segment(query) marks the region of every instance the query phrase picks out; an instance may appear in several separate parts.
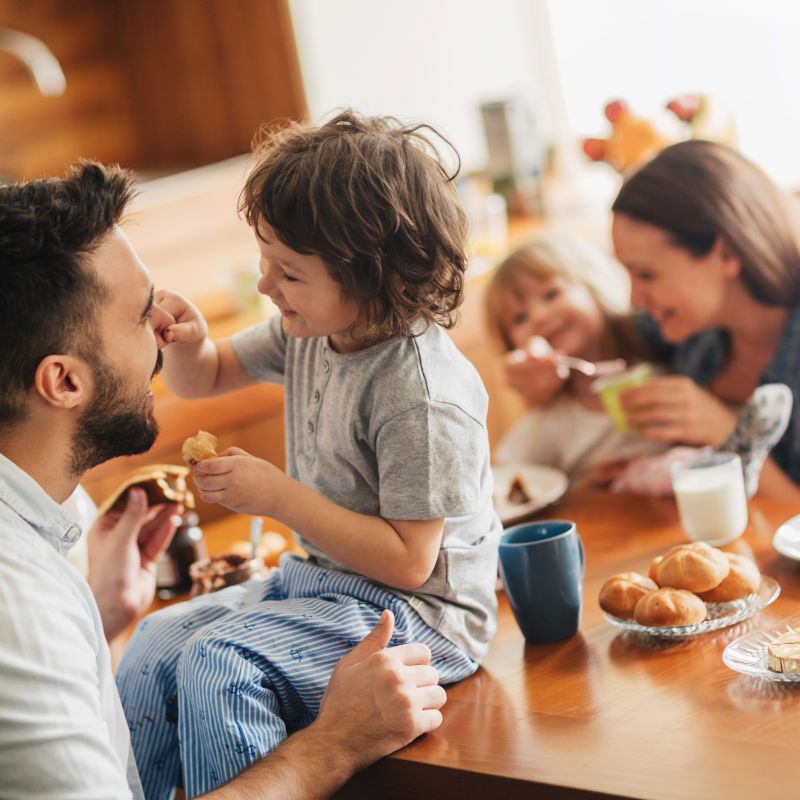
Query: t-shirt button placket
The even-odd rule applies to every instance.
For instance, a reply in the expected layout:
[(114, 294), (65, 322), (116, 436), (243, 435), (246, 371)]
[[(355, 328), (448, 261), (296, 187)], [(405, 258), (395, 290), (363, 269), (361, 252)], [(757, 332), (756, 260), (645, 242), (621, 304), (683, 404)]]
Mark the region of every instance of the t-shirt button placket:
[(319, 403), (321, 395), (319, 389), (315, 389), (313, 395), (313, 399), (315, 403)]

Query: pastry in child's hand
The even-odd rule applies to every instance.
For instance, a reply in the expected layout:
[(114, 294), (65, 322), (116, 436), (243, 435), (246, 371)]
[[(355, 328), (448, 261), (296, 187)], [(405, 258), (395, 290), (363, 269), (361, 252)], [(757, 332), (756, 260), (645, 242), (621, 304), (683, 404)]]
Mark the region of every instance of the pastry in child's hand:
[(751, 559), (738, 553), (724, 553), (729, 562), (730, 570), (726, 578), (716, 587), (706, 592), (699, 593), (700, 598), (706, 602), (729, 602), (743, 598), (757, 591), (761, 583), (761, 575), (756, 565)]
[(657, 585), (650, 579), (635, 572), (628, 572), (613, 576), (606, 581), (601, 588), (599, 596), (599, 605), (606, 612), (620, 619), (632, 619), (636, 605), (643, 596), (658, 589)]
[(210, 433), (200, 430), (196, 435), (188, 438), (184, 442), (182, 448), (182, 456), (188, 464), (193, 465), (205, 459), (217, 457), (216, 448), (218, 444), (218, 438)]
[(719, 585), (727, 576), (730, 570), (730, 565), (725, 553), (702, 542), (694, 542), (689, 544), (678, 545), (669, 550), (656, 568), (656, 582), (662, 587), (671, 587), (697, 593), (709, 591)]
[(697, 624), (706, 619), (707, 610), (704, 602), (694, 594), (685, 590), (666, 587), (650, 593), (641, 598), (634, 609), (634, 618), (636, 622), (642, 625), (654, 627), (662, 627), (681, 626)]

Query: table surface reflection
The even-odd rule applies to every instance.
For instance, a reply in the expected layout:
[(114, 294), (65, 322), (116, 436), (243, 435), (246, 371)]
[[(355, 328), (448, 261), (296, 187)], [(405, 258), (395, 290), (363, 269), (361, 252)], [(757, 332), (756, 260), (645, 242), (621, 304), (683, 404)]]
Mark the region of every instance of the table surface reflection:
[(771, 547), (772, 533), (797, 510), (780, 502), (752, 501), (747, 532), (731, 549), (753, 554), (762, 572), (775, 578), (783, 588), (779, 599), (755, 617), (731, 628), (677, 641), (645, 639), (608, 624), (596, 602), (601, 583), (610, 575), (630, 569), (645, 573), (651, 559), (684, 540), (673, 500), (632, 497), (585, 489), (570, 491), (560, 503), (537, 516), (574, 519), (586, 546), (586, 573), (583, 617), (579, 633), (570, 640), (550, 645), (526, 645), (501, 594), (499, 628), (484, 665), (473, 677), (449, 689), (443, 726), (357, 776), (338, 794), (338, 798), (470, 798), (502, 793), (505, 798), (631, 797), (649, 800), (793, 796), (800, 778), (797, 749), (800, 738), (800, 684), (775, 683), (738, 674), (724, 666), (721, 655), (727, 644), (745, 633), (775, 626), (800, 612), (800, 564), (777, 554)]

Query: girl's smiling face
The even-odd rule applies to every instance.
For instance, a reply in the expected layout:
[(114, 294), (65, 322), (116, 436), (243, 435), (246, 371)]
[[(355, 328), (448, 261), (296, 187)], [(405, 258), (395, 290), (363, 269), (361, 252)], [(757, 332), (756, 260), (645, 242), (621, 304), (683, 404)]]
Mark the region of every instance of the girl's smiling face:
[(664, 338), (671, 343), (677, 343), (707, 328), (720, 324), (727, 292), (733, 280), (739, 280), (738, 260), (730, 256), (720, 236), (707, 255), (697, 258), (687, 250), (674, 244), (667, 231), (617, 212), (612, 223), (612, 237), (616, 256), (627, 269), (631, 278), (633, 305), (649, 313), (656, 321)]
[(260, 253), (258, 291), (268, 296), (280, 310), (286, 335), (298, 337), (328, 337), (335, 351), (344, 352), (360, 349), (362, 345), (350, 338), (349, 332), (359, 316), (358, 303), (353, 299), (344, 296), (341, 285), (333, 278), (323, 260), (319, 256), (302, 254), (283, 244), (269, 225), (261, 221), (256, 237)]
[(508, 293), (502, 326), (514, 348), (523, 349), (533, 336), (540, 336), (546, 339), (553, 349), (560, 350), (569, 355), (592, 359), (598, 357), (600, 341), (605, 327), (605, 315), (590, 291), (583, 284), (571, 282), (558, 274), (547, 278), (526, 277), (519, 287), (520, 291), (516, 294)]

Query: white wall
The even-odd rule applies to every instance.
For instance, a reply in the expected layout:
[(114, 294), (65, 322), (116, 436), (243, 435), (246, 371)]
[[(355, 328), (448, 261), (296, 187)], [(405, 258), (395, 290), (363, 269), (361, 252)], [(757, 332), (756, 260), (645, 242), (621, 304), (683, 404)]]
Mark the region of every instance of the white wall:
[[(311, 115), (318, 119), (337, 107), (352, 105), (368, 113), (390, 113), (405, 119), (430, 121), (451, 138), (461, 152), (467, 168), (481, 168), (485, 153), (478, 102), (517, 92), (526, 93), (539, 108), (546, 129), (558, 124), (558, 72), (561, 77), (565, 118), (575, 136), (602, 136), (608, 128), (601, 111), (606, 101), (620, 95), (628, 99), (635, 111), (654, 118), (663, 113), (663, 103), (678, 93), (698, 91), (720, 95), (735, 110), (742, 150), (785, 185), (800, 186), (800, 2), (793, 0), (543, 0), (289, 0)], [(555, 58), (548, 58), (548, 38), (551, 28)]]
[(541, 0), (317, 0), (289, 0), (310, 112), (313, 119), (320, 119), (336, 108), (351, 105), (369, 114), (390, 114), (405, 120), (423, 120), (436, 126), (459, 148), (466, 169), (480, 169), (485, 161), (485, 148), (479, 103), (521, 92), (538, 103), (540, 81), (536, 50), (531, 46), (537, 15), (547, 8)]
[(739, 148), (785, 186), (800, 187), (800, 3), (792, 0), (605, 0), (596, 3), (585, 0), (550, 0), (552, 30), (569, 122), (573, 131), (584, 136), (604, 136), (608, 127), (601, 110), (608, 99), (626, 98), (634, 111), (655, 120), (663, 112), (663, 104), (674, 96), (692, 91), (719, 95), (733, 111), (739, 133)]

